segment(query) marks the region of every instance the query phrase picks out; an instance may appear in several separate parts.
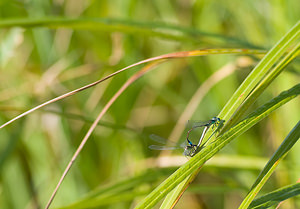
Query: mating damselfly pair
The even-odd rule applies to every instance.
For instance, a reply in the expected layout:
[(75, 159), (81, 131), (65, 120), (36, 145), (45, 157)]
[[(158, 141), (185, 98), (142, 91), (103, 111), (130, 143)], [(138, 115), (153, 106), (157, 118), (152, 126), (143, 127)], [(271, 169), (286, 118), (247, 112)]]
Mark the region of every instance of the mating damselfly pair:
[[(174, 146), (166, 146), (154, 145), (150, 145), (149, 148), (155, 150), (171, 150), (183, 148), (184, 150), (183, 154), (190, 157), (194, 156), (199, 150), (200, 146), (203, 148), (204, 144), (201, 146), (203, 140), (209, 128), (212, 127), (213, 132), (209, 137), (206, 142), (208, 141), (225, 121), (217, 117), (213, 117), (211, 120), (204, 122), (193, 122), (193, 127), (188, 130), (186, 140), (187, 140), (187, 144), (183, 145), (180, 146), (182, 147)], [(196, 128), (200, 128), (202, 127), (204, 128), (200, 137), (199, 140), (198, 144), (194, 144), (190, 141), (189, 136), (190, 138), (190, 133)], [(151, 136), (150, 134), (150, 138), (155, 141), (162, 144), (165, 144), (166, 140), (156, 135), (152, 134)]]

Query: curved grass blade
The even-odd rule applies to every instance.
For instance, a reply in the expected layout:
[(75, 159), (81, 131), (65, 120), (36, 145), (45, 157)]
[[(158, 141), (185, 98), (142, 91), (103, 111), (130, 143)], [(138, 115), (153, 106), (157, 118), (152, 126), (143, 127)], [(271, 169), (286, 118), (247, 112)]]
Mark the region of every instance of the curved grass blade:
[[(19, 119), (31, 113), (48, 105), (61, 100), (78, 93), (99, 84), (105, 81), (106, 80), (111, 78), (122, 72), (139, 65), (147, 63), (156, 61), (161, 63), (167, 59), (175, 58), (179, 58), (195, 56), (200, 56), (218, 54), (263, 54), (266, 52), (262, 50), (242, 49), (206, 49), (204, 50), (199, 50), (185, 51), (166, 54), (159, 56), (143, 60), (128, 66), (117, 71), (101, 79), (89, 84), (69, 92), (47, 101), (29, 110), (22, 113), (8, 121), (0, 126), (0, 130), (1, 129)], [(156, 64), (158, 63), (153, 63)]]
[(281, 202), (287, 199), (300, 195), (300, 183), (295, 183), (297, 184), (290, 185), (279, 189), (275, 191), (271, 192), (256, 199), (249, 205), (249, 209), (266, 209), (271, 207), (272, 206), (277, 205)]
[(267, 116), (272, 112), (291, 100), (300, 94), (300, 83), (292, 88), (282, 93), (264, 105), (259, 108), (245, 119), (234, 127), (229, 130), (221, 136), (217, 137), (216, 141), (204, 148), (184, 165), (182, 166), (167, 179), (161, 184), (153, 191), (142, 201), (135, 208), (151, 208), (163, 198), (181, 182), (194, 172), (221, 149), (227, 145), (232, 140), (246, 131), (261, 120)]
[(283, 159), (300, 137), (300, 120), (293, 129), (285, 139), (269, 161), (259, 175), (248, 194), (241, 204), (239, 208), (248, 208), (251, 202), (255, 197), (274, 171), (278, 165), (281, 160)]

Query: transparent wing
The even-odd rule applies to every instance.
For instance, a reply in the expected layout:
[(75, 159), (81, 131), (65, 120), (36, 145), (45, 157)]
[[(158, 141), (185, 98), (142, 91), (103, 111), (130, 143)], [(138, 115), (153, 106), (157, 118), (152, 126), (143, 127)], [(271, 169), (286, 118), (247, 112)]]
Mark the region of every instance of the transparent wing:
[(176, 146), (176, 143), (172, 142), (173, 141), (168, 141), (168, 140), (164, 138), (154, 134), (152, 134), (148, 137), (152, 138), (150, 139), (161, 144), (170, 144)]
[(186, 124), (187, 128), (195, 128), (200, 127), (209, 126), (211, 122), (211, 120), (207, 121), (192, 120), (188, 120), (187, 125)]
[(149, 137), (154, 141), (159, 143), (162, 144), (167, 144), (167, 143), (175, 146), (167, 146), (155, 145), (151, 145), (150, 144), (149, 149), (156, 150), (169, 150), (182, 149), (181, 147), (177, 146), (174, 142), (166, 140), (166, 139), (157, 135), (153, 134), (152, 133)]
[(185, 149), (187, 147), (188, 143), (185, 141), (183, 142), (179, 145), (182, 149)]
[(166, 146), (152, 145), (151, 145), (150, 144), (149, 149), (156, 150), (170, 150), (181, 149), (181, 147), (176, 147)]

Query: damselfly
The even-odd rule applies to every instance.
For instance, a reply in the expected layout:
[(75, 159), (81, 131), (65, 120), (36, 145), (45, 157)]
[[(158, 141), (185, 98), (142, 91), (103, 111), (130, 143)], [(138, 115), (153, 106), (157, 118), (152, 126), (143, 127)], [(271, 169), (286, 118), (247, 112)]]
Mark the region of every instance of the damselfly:
[[(212, 126), (212, 130), (213, 129), (217, 128), (220, 124), (224, 122), (224, 121), (217, 117), (213, 117), (211, 120), (204, 122), (202, 122), (188, 121), (189, 124), (192, 124), (192, 128), (191, 128), (188, 130), (186, 139), (189, 141), (190, 141), (189, 138), (190, 132), (194, 130), (196, 128), (204, 127), (203, 131), (202, 132), (201, 136), (197, 145), (197, 149), (199, 148), (201, 144), (208, 129)], [(217, 130), (215, 130), (208, 139), (209, 140), (215, 132)]]
[[(188, 139), (187, 138), (187, 143), (188, 144), (184, 143), (179, 146), (178, 146), (173, 142), (171, 142), (163, 138), (154, 134), (151, 134), (150, 137), (152, 140), (164, 145), (150, 145), (149, 148), (153, 150), (169, 150), (184, 149), (183, 155), (192, 157), (196, 153), (197, 147), (198, 146), (194, 144)], [(173, 145), (171, 146), (164, 146), (168, 143), (170, 143)]]
[[(212, 125), (212, 129), (218, 128), (211, 134), (212, 135), (208, 138), (207, 142), (217, 130), (218, 129), (220, 124), (223, 124), (224, 121), (217, 117), (213, 117), (211, 120), (204, 122), (195, 122), (189, 121), (190, 124), (192, 124), (192, 128), (189, 129), (187, 134), (186, 141), (187, 139), (187, 144), (179, 146), (168, 146), (154, 145), (150, 145), (149, 148), (155, 150), (165, 150), (184, 149), (184, 155), (192, 157), (193, 156), (199, 151), (198, 149), (200, 146), (206, 133)], [(201, 136), (197, 145), (192, 143), (189, 138), (190, 134), (190, 132), (196, 128), (201, 128), (199, 127), (204, 127)], [(149, 137), (153, 140), (161, 144), (166, 144), (167, 140), (163, 138), (153, 134)]]

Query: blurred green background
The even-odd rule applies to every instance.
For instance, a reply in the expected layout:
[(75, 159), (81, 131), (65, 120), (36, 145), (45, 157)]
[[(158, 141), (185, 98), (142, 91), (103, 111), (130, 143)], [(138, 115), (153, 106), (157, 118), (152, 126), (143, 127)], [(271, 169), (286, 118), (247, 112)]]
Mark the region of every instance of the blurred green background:
[[(53, 98), (95, 81), (130, 64), (152, 57), (174, 52), (210, 48), (242, 48), (269, 49), (299, 20), (300, 8), (298, 0), (274, 1), (218, 1), (214, 0), (198, 1), (124, 1), (44, 0), (20, 1), (0, 0), (0, 23), (12, 19), (11, 27), (0, 27), (0, 120), (2, 124), (23, 112)], [(55, 198), (52, 207), (57, 207), (70, 204), (97, 188), (147, 173), (151, 167), (156, 172), (152, 181), (137, 184), (126, 192), (150, 191), (174, 170), (171, 164), (178, 158), (170, 159), (164, 169), (154, 166), (150, 159), (158, 157), (159, 152), (147, 149), (151, 143), (147, 136), (152, 133), (168, 138), (180, 116), (199, 87), (214, 73), (231, 63), (248, 63), (237, 66), (234, 72), (214, 85), (203, 98), (190, 120), (206, 120), (216, 116), (239, 85), (259, 60), (259, 57), (249, 57), (233, 55), (212, 55), (203, 57), (195, 57), (168, 61), (138, 80), (121, 95), (104, 117), (103, 122), (96, 129), (66, 178)], [(0, 130), (0, 208), (43, 208), (48, 200), (67, 164), (93, 121), (108, 101), (129, 77), (141, 67), (136, 67), (101, 84), (48, 106), (23, 118)], [(298, 98), (284, 106), (222, 150), (218, 156), (207, 164), (175, 208), (236, 208), (257, 176), (264, 164), (299, 119), (300, 111)], [(267, 192), (279, 187), (296, 182), (299, 178), (300, 148), (298, 143), (261, 192)], [(258, 107), (270, 99), (299, 82), (299, 58), (273, 82), (252, 108)], [(127, 198), (117, 196), (98, 208), (130, 208), (140, 200), (142, 196)], [(45, 23), (44, 27), (17, 27), (19, 21), (53, 20), (60, 16), (61, 25), (57, 26)], [(300, 208), (299, 198), (295, 198), (284, 203), (281, 208)], [(64, 22), (71, 18), (82, 20), (80, 27), (71, 26)], [(97, 21), (106, 21), (109, 27), (102, 27)], [(184, 132), (180, 140), (184, 140)]]

